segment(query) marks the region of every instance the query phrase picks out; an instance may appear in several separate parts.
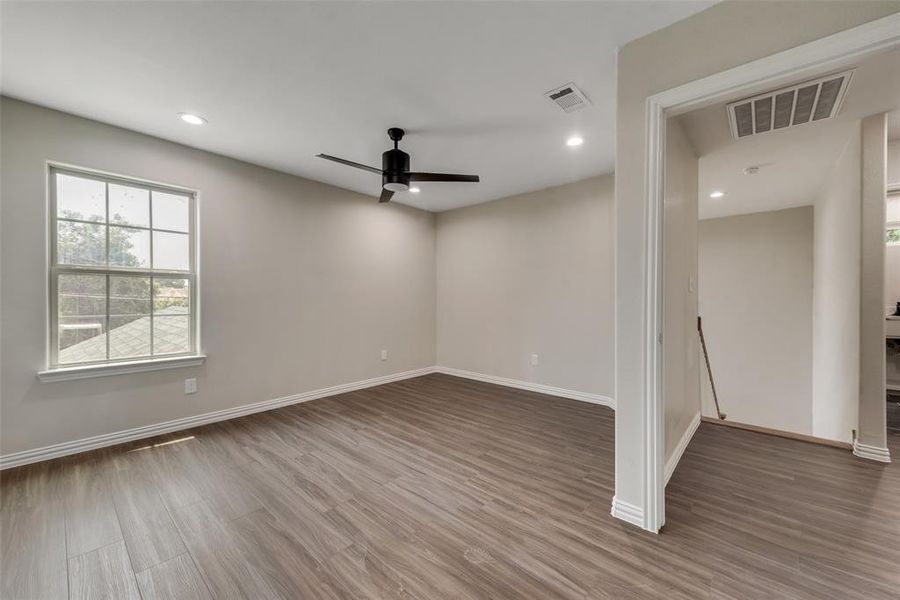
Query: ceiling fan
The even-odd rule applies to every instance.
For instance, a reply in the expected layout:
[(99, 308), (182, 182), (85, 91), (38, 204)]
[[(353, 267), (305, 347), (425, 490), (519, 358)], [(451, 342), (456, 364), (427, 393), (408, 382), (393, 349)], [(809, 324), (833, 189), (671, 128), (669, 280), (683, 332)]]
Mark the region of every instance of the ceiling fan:
[(382, 175), (382, 191), (378, 202), (382, 203), (390, 201), (395, 192), (405, 191), (409, 189), (410, 182), (479, 182), (479, 176), (441, 173), (415, 172), (410, 172), (410, 155), (398, 149), (398, 143), (404, 136), (404, 130), (399, 128), (389, 128), (387, 134), (394, 144), (394, 148), (384, 152), (382, 156), (382, 168), (380, 169), (325, 154), (318, 154), (317, 156), (331, 161)]

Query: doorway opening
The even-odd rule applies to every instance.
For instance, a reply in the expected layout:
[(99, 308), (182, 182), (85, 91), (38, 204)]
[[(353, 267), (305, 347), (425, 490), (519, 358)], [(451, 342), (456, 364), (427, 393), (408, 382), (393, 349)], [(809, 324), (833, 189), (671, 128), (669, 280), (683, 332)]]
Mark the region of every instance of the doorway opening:
[[(666, 334), (676, 325), (671, 322), (674, 312), (666, 306), (669, 281), (665, 258), (672, 241), (665, 225), (665, 207), (666, 189), (671, 183), (667, 151), (671, 142), (667, 139), (670, 120), (695, 110), (750, 97), (763, 92), (854, 68), (867, 59), (900, 47), (900, 37), (887, 18), (682, 86), (648, 98), (647, 243), (645, 273), (645, 313), (647, 326), (644, 347), (648, 394), (646, 399), (645, 424), (647, 439), (644, 528), (657, 532), (665, 522), (665, 480), (678, 463), (677, 454), (688, 445), (666, 428), (675, 421), (682, 425), (688, 442), (695, 420), (674, 419), (666, 400), (673, 371), (665, 362), (675, 356), (667, 346)], [(869, 252), (862, 248), (861, 271), (868, 274), (861, 281), (860, 314), (876, 315), (878, 336), (873, 336), (874, 327), (859, 323), (861, 340), (860, 365), (874, 364), (863, 356), (872, 350), (871, 338), (880, 337), (880, 367), (882, 375), (885, 367), (884, 311), (884, 220), (878, 238), (880, 260), (870, 260)], [(862, 456), (879, 442), (866, 432), (877, 429), (869, 419), (870, 415), (860, 420), (858, 435), (854, 442), (854, 452)], [(683, 341), (695, 347), (685, 347), (683, 361), (694, 361), (690, 367), (699, 377), (700, 361), (693, 358), (700, 344), (690, 338), (683, 322), (681, 328)], [(875, 311), (870, 310), (873, 292), (866, 284), (877, 266), (879, 270), (878, 305)], [(871, 197), (876, 186), (871, 172), (862, 172), (862, 196)], [(696, 315), (689, 310), (690, 302), (685, 302), (679, 318), (685, 323), (690, 321), (692, 333), (696, 328)], [(883, 375), (880, 382), (881, 423), (885, 420), (885, 388)], [(685, 367), (684, 385), (693, 385), (694, 375)], [(885, 215), (885, 186), (882, 182), (880, 212)], [(872, 396), (861, 382), (859, 398)], [(689, 280), (680, 282), (681, 289), (692, 290)], [(897, 107), (892, 105), (879, 108), (883, 114)], [(864, 205), (863, 213), (874, 209), (870, 201)], [(862, 222), (871, 224), (873, 220), (862, 215)], [(704, 284), (697, 281), (693, 294)], [(871, 152), (871, 145), (860, 151)], [(861, 375), (860, 381), (872, 381)]]

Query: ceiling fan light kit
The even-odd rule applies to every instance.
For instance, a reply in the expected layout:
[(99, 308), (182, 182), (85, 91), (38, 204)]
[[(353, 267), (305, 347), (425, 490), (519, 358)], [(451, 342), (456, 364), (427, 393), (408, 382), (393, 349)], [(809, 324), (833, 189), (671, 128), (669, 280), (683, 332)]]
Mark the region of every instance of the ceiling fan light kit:
[(398, 144), (405, 134), (403, 129), (395, 127), (388, 129), (388, 136), (393, 142), (394, 148), (384, 152), (382, 156), (382, 168), (379, 169), (351, 161), (324, 154), (317, 154), (318, 157), (363, 170), (382, 175), (382, 190), (379, 202), (386, 202), (390, 201), (394, 193), (408, 191), (411, 181), (420, 182), (438, 181), (449, 182), (479, 182), (479, 176), (454, 174), (417, 172), (410, 172), (410, 155), (398, 149)]

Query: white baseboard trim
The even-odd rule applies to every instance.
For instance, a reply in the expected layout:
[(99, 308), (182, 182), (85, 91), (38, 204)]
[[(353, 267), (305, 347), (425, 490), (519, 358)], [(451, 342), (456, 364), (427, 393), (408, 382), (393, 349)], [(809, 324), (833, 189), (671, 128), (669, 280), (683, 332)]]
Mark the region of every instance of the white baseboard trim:
[(861, 458), (887, 463), (891, 463), (890, 453), (888, 448), (884, 448), (860, 443), (857, 439), (853, 444), (853, 454)]
[(433, 372), (469, 379), (525, 390), (606, 406), (615, 409), (615, 399), (603, 395), (559, 388), (547, 385), (495, 376), (448, 367), (436, 366)]
[(614, 496), (612, 502), (611, 515), (616, 518), (624, 521), (643, 529), (644, 527), (644, 513), (642, 508), (626, 502), (619, 500)]
[(692, 438), (698, 429), (701, 422), (701, 413), (699, 410), (692, 420), (687, 429), (678, 443), (669, 459), (666, 461), (664, 475), (664, 485), (667, 485), (670, 479), (688, 446)]
[(429, 374), (435, 371), (434, 367), (422, 368), (329, 387), (274, 399), (150, 425), (14, 453), (0, 456), (0, 470), (61, 457), (195, 427), (295, 404)]

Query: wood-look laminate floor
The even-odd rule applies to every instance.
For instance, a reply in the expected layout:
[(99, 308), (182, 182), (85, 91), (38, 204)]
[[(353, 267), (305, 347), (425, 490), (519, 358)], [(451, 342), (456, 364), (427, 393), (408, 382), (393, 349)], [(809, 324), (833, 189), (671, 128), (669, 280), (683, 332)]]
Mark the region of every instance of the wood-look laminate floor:
[[(872, 599), (900, 597), (900, 471), (897, 464), (883, 465), (856, 459), (846, 451), (702, 424), (669, 485), (667, 525), (661, 535), (647, 534), (609, 516), (613, 484), (613, 411), (603, 407), (439, 375), (430, 375), (127, 445), (7, 471), (2, 474), (0, 596), (4, 599), (107, 598), (500, 599), (773, 599)], [(894, 429), (891, 452), (900, 459), (900, 445)]]

